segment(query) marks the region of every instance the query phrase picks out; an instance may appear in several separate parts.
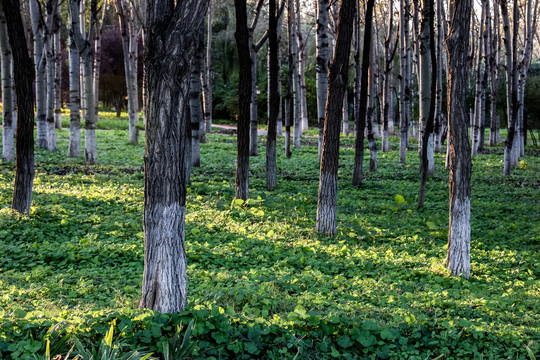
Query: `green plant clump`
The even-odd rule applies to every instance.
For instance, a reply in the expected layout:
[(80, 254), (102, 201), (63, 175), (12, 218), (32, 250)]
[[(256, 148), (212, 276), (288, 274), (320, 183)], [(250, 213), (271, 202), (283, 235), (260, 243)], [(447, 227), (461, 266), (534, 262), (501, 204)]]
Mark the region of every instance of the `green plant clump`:
[[(405, 166), (398, 162), (398, 138), (392, 138), (390, 153), (379, 152), (379, 170), (368, 174), (359, 189), (350, 185), (354, 152), (352, 137), (343, 137), (339, 172), (338, 233), (332, 238), (314, 233), (319, 173), (316, 138), (306, 137), (290, 159), (278, 154), (278, 188), (272, 192), (265, 191), (265, 156), (251, 157), (250, 200), (245, 203), (233, 202), (236, 141), (234, 135), (208, 134), (209, 142), (201, 146), (202, 167), (194, 168), (188, 191), (186, 223), (186, 247), (188, 258), (188, 308), (180, 314), (163, 314), (139, 309), (144, 258), (143, 219), (143, 144), (130, 145), (126, 131), (109, 130), (97, 132), (99, 166), (85, 166), (83, 158), (66, 158), (69, 130), (58, 131), (58, 152), (36, 151), (36, 173), (30, 217), (10, 213), (15, 164), (0, 164), (0, 359), (30, 359), (45, 354), (44, 340), (50, 326), (67, 321), (70, 336), (57, 350), (52, 339), (49, 349), (65, 356), (77, 340), (73, 352), (96, 348), (113, 334), (128, 349), (141, 349), (162, 359), (176, 351), (190, 358), (213, 359), (330, 359), (334, 358), (353, 359), (531, 359), (539, 353), (540, 243), (540, 161), (538, 148), (528, 146), (523, 164), (508, 178), (502, 176), (503, 147), (491, 148), (473, 159), (471, 233), (471, 279), (453, 278), (445, 269), (448, 229), (448, 172), (444, 167), (444, 154), (436, 154), (436, 173), (428, 182), (424, 209), (415, 209), (419, 181), (417, 152), (411, 150)], [(192, 323), (180, 334), (177, 326)], [(284, 149), (283, 138), (279, 138), (278, 149)], [(264, 154), (264, 136), (258, 153)]]

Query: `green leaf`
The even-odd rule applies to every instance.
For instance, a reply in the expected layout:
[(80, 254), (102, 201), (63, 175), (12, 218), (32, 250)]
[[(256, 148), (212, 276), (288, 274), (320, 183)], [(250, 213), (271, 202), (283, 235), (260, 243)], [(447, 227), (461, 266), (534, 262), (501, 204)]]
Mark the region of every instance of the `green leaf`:
[(353, 344), (349, 336), (346, 335), (339, 337), (337, 341), (340, 346), (344, 348), (347, 348), (353, 345)]
[(300, 304), (295, 307), (294, 312), (298, 314), (301, 318), (306, 318), (307, 310)]
[(252, 342), (245, 342), (244, 345), (244, 349), (251, 354), (254, 354), (258, 353), (259, 350), (257, 346)]
[(406, 201), (405, 199), (402, 195), (398, 194), (395, 197), (395, 201), (397, 205), (406, 203)]

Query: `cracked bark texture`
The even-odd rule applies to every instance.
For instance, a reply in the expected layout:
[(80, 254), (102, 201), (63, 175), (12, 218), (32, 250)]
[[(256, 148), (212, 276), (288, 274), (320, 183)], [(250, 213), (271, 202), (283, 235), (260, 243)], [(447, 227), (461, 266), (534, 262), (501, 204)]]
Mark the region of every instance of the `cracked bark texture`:
[[(316, 222), (316, 230), (321, 233), (325, 233), (332, 237), (335, 233), (337, 226), (337, 193), (340, 123), (343, 98), (347, 86), (349, 58), (356, 5), (356, 0), (343, 0), (340, 11), (338, 29), (334, 59), (330, 66), (329, 77), (328, 95), (323, 134), (323, 144), (321, 156), (320, 178), (318, 196), (318, 202)], [(373, 4), (374, 0), (370, 0), (368, 4)]]
[(470, 205), (471, 151), (467, 132), (468, 126), (468, 111), (466, 107), (467, 71), (467, 59), (469, 39), (469, 27), (471, 15), (471, 2), (467, 0), (455, 0), (451, 17), (449, 32), (446, 42), (449, 56), (449, 153), (449, 228), (448, 241), (447, 268), (456, 276), (462, 275), (468, 279), (470, 275), (470, 215), (471, 209)]
[(17, 131), (15, 180), (12, 205), (12, 209), (20, 213), (29, 214), (31, 204), (34, 173), (34, 95), (32, 89), (34, 75), (34, 68), (27, 50), (25, 33), (20, 13), (20, 2), (16, 0), (1, 0), (8, 30), (8, 36), (13, 58), (14, 68), (14, 75), (17, 101), (18, 121)]
[(209, 0), (182, 0), (176, 4), (166, 0), (157, 0), (148, 4), (146, 42), (147, 46), (144, 57), (144, 64), (147, 70), (148, 94), (146, 144), (144, 159), (145, 166), (144, 217), (145, 261), (140, 308), (148, 308), (163, 313), (174, 313), (184, 310), (187, 300), (187, 289), (185, 241), (185, 202), (186, 198), (185, 175), (185, 166), (186, 162), (185, 149), (187, 145), (185, 112), (187, 108), (190, 68), (197, 40), (199, 28), (204, 20)]
[(12, 85), (12, 54), (9, 44), (6, 21), (2, 9), (2, 4), (0, 1), (0, 39), (1, 71), (3, 113), (2, 132), (2, 160), (5, 162), (11, 162), (15, 161), (15, 145), (14, 141), (15, 129), (13, 115), (14, 110), (13, 103), (14, 95)]
[(328, 12), (329, 0), (317, 0), (316, 43), (316, 75), (317, 97), (317, 107), (318, 127), (319, 131), (318, 138), (318, 148), (319, 158), (321, 153), (323, 140), (323, 134), (325, 110), (326, 106), (328, 85), (328, 69), (329, 47), (329, 39), (328, 28), (329, 16)]

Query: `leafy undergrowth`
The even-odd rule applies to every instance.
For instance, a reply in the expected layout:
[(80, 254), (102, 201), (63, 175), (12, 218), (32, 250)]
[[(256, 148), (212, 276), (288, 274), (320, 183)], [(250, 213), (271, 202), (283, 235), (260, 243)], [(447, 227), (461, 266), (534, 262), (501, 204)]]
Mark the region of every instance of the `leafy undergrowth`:
[(257, 157), (251, 157), (250, 198), (246, 205), (233, 202), (236, 140), (233, 136), (210, 134), (208, 143), (202, 145), (202, 168), (194, 169), (187, 202), (186, 247), (188, 256), (189, 304), (185, 313), (169, 315), (138, 309), (143, 269), (143, 145), (129, 145), (126, 131), (98, 131), (98, 166), (85, 166), (82, 158), (66, 159), (68, 129), (58, 132), (59, 152), (37, 151), (33, 206), (29, 218), (9, 213), (15, 164), (0, 163), (0, 359), (28, 358), (43, 351), (42, 337), (51, 325), (67, 319), (72, 324), (70, 331), (86, 344), (98, 344), (115, 320), (115, 333), (133, 348), (144, 348), (159, 356), (179, 325), (195, 320), (192, 336), (195, 358), (348, 359), (465, 359), (522, 359), (539, 352), (539, 332), (540, 158), (526, 155), (509, 179), (502, 176), (502, 146), (473, 159), (471, 280), (451, 277), (444, 267), (448, 228), (448, 175), (442, 154), (437, 154), (435, 177), (428, 182), (425, 207), (417, 211), (418, 163), (415, 148), (410, 151), (407, 165), (399, 164), (397, 139), (393, 139), (390, 153), (379, 152), (379, 170), (375, 173), (366, 173), (362, 188), (351, 187), (353, 138), (342, 139), (338, 209), (338, 235), (332, 238), (314, 233), (318, 183), (317, 147), (309, 145), (295, 150), (291, 160), (282, 156), (283, 140), (279, 138), (278, 189), (272, 192), (265, 191), (264, 137)]

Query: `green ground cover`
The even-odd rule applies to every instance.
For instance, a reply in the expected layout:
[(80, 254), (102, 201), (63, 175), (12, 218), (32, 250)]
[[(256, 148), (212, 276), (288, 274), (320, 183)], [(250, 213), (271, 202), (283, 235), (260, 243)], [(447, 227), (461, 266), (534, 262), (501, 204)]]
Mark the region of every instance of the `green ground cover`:
[(451, 277), (445, 269), (448, 222), (448, 177), (442, 153), (436, 155), (436, 176), (428, 182), (425, 207), (417, 211), (418, 165), (416, 150), (410, 150), (407, 165), (399, 165), (398, 138), (392, 138), (391, 153), (379, 153), (379, 171), (366, 174), (366, 181), (360, 189), (351, 186), (353, 138), (342, 139), (337, 236), (330, 238), (314, 233), (318, 183), (316, 138), (307, 138), (290, 160), (283, 157), (283, 138), (278, 140), (278, 190), (265, 191), (264, 137), (260, 137), (259, 157), (251, 158), (250, 201), (246, 204), (234, 203), (235, 137), (210, 133), (208, 143), (202, 145), (202, 167), (194, 170), (188, 192), (186, 227), (186, 247), (188, 256), (189, 304), (184, 314), (164, 315), (138, 309), (143, 268), (143, 144), (129, 145), (126, 131), (98, 131), (98, 166), (84, 166), (84, 158), (66, 159), (69, 130), (58, 131), (58, 152), (37, 151), (33, 205), (29, 218), (10, 214), (14, 164), (0, 163), (0, 359), (30, 358), (43, 352), (42, 337), (51, 325), (67, 319), (71, 331), (85, 344), (97, 344), (115, 320), (115, 333), (130, 346), (149, 350), (161, 357), (164, 342), (174, 334), (177, 325), (195, 320), (192, 337), (195, 358), (223, 358), (322, 359), (327, 358), (392, 359), (528, 359), (540, 351), (540, 255), (540, 148), (529, 148), (519, 167), (509, 178), (502, 177), (502, 146), (492, 149), (473, 159), (471, 280)]

